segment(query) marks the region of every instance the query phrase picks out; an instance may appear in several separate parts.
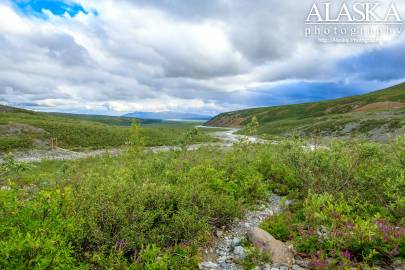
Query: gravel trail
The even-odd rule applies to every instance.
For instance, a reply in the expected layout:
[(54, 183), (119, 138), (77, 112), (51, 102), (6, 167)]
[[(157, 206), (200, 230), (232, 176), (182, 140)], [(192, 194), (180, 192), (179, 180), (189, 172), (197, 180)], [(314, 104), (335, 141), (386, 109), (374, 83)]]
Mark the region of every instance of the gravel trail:
[[(76, 152), (59, 148), (52, 150), (38, 150), (20, 151), (13, 153), (14, 159), (19, 162), (39, 162), (43, 160), (73, 160), (99, 156), (106, 154), (115, 156), (121, 154), (125, 150), (124, 146), (120, 148), (101, 149), (83, 152)], [(226, 131), (213, 132), (210, 134), (214, 137), (218, 138), (223, 142), (215, 143), (206, 143), (191, 145), (188, 148), (189, 151), (195, 150), (202, 146), (212, 145), (220, 147), (228, 147), (240, 140), (243, 139), (247, 140), (251, 142), (256, 142), (256, 138), (234, 134), (239, 129), (230, 129)], [(182, 149), (178, 146), (157, 146), (153, 147), (147, 147), (145, 151), (160, 152)], [(4, 162), (0, 157), (0, 163)]]

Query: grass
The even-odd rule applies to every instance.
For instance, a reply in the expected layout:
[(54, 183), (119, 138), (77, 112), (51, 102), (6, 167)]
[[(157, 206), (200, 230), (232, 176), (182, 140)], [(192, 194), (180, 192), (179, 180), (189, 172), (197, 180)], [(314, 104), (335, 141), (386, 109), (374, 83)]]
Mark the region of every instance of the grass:
[[(107, 156), (67, 162), (46, 161), (32, 165), (17, 164), (11, 160), (2, 166), (0, 197), (0, 269), (52, 269), (56, 268), (77, 269), (196, 269), (199, 256), (199, 248), (209, 242), (216, 228), (222, 228), (272, 192), (283, 192), (294, 202), (282, 215), (267, 221), (263, 226), (278, 238), (291, 241), (302, 256), (309, 258), (314, 268), (358, 267), (389, 264), (397, 259), (405, 259), (405, 203), (403, 198), (405, 167), (405, 137), (389, 144), (362, 142), (336, 142), (329, 145), (329, 149), (308, 150), (300, 140), (287, 140), (277, 145), (253, 145), (241, 143), (225, 152), (209, 146), (196, 151), (173, 151), (155, 154), (143, 152), (138, 128), (133, 135), (130, 151), (118, 157)], [(248, 267), (260, 257), (252, 251)]]
[[(49, 148), (49, 142), (51, 138), (57, 139), (59, 147), (71, 150), (81, 150), (118, 147), (123, 145), (128, 141), (130, 133), (130, 125), (134, 119), (115, 117), (57, 114), (37, 113), (19, 110), (15, 112), (0, 112), (0, 152), (37, 148)], [(197, 123), (191, 122), (184, 123), (176, 122), (165, 122), (142, 120), (140, 124), (144, 127), (142, 130), (146, 146), (172, 145), (178, 144), (183, 135)], [(193, 137), (195, 143), (208, 142), (216, 140), (208, 134), (210, 130), (206, 129), (202, 129), (198, 136)], [(11, 132), (13, 129), (18, 131)]]

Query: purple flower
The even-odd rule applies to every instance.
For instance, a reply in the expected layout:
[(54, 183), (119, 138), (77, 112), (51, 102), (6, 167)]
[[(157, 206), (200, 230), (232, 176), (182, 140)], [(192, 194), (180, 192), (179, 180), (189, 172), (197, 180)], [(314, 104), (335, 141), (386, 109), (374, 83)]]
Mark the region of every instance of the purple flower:
[(328, 266), (329, 265), (328, 260), (327, 258), (323, 258), (324, 256), (323, 257), (324, 252), (321, 250), (320, 249), (317, 253), (317, 256), (313, 256), (310, 263), (311, 267), (315, 269), (326, 269)]
[(346, 222), (345, 226), (347, 227), (345, 228), (352, 229), (355, 227), (353, 223), (347, 222)]
[(394, 257), (399, 255), (399, 248), (398, 244), (395, 244), (395, 246), (392, 252), (387, 252), (387, 255), (391, 257)]
[(115, 248), (119, 250), (125, 250), (128, 246), (128, 241), (124, 240), (118, 240), (115, 245)]
[(351, 252), (347, 250), (346, 250), (342, 252), (341, 251), (341, 255), (342, 257), (347, 259), (350, 260), (352, 256)]

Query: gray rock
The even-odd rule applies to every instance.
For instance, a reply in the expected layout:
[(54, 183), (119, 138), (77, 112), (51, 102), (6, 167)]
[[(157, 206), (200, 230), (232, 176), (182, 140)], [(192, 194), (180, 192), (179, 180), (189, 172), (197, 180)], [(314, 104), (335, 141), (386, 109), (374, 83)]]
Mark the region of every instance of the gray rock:
[(226, 257), (226, 262), (229, 263), (233, 262), (234, 257), (231, 255)]
[(219, 239), (223, 234), (223, 231), (219, 230), (216, 231), (216, 235)]
[(303, 268), (308, 268), (309, 266), (309, 262), (302, 260), (299, 259), (295, 259), (294, 261), (295, 265), (299, 266)]
[[(234, 223), (227, 231), (225, 227), (218, 229), (218, 231), (214, 231), (214, 235), (218, 237), (218, 239), (211, 248), (205, 249), (211, 252), (205, 252), (202, 261), (216, 263), (216, 265), (208, 265), (210, 268), (201, 268), (207, 270), (217, 270), (221, 269), (238, 270), (244, 269), (242, 265), (236, 264), (237, 261), (246, 258), (246, 250), (241, 245), (241, 243), (245, 238), (246, 233), (251, 229), (257, 227), (261, 222), (269, 216), (280, 211), (281, 209), (279, 205), (281, 198), (278, 196), (272, 196), (265, 202), (263, 202), (263, 206), (254, 210), (247, 211), (243, 219), (237, 219)], [(262, 264), (258, 266), (264, 270), (271, 270), (272, 267), (268, 263), (266, 267)], [(273, 265), (273, 268), (281, 269)], [(221, 234), (221, 238), (217, 236)], [(223, 235), (219, 231), (222, 231)], [(204, 267), (204, 265), (200, 266)], [(225, 267), (229, 266), (229, 268)]]
[(204, 269), (216, 269), (218, 268), (218, 264), (211, 262), (203, 262), (199, 264), (199, 269), (203, 270)]
[(326, 227), (322, 225), (321, 225), (318, 231), (317, 232), (317, 233), (319, 237), (320, 238), (324, 239), (328, 239), (328, 231)]
[(399, 259), (395, 260), (394, 259), (393, 265), (392, 265), (395, 270), (405, 270), (405, 261), (403, 261)]
[(225, 262), (224, 262), (220, 264), (221, 269), (222, 269), (226, 270), (231, 268), (231, 266)]
[(220, 256), (225, 256), (227, 253), (225, 250), (219, 249), (215, 252)]
[(271, 270), (271, 266), (269, 264), (265, 264), (262, 269), (265, 270)]
[(219, 257), (217, 260), (217, 262), (221, 264), (222, 263), (226, 262), (227, 258), (226, 256), (221, 256), (223, 257)]
[(232, 239), (232, 247), (236, 247), (236, 246), (240, 245), (241, 239), (237, 237), (236, 237)]
[(307, 269), (300, 266), (295, 264), (294, 264), (292, 268), (294, 270), (305, 270)]
[(239, 259), (243, 260), (246, 256), (244, 248), (241, 246), (236, 246), (234, 249), (234, 253)]
[(256, 248), (265, 253), (269, 254), (273, 263), (284, 265), (292, 266), (294, 257), (292, 251), (282, 242), (276, 239), (271, 235), (265, 231), (257, 227), (247, 231), (248, 238)]

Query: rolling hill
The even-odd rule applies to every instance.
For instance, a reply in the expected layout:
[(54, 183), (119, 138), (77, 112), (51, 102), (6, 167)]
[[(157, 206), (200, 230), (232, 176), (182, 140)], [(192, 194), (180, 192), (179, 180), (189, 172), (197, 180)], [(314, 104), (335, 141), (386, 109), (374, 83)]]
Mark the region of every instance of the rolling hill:
[(253, 116), (257, 118), (260, 125), (258, 130), (258, 134), (282, 135), (300, 134), (304, 136), (309, 135), (348, 136), (357, 135), (361, 134), (378, 139), (382, 139), (389, 133), (396, 133), (404, 127), (405, 123), (405, 82), (401, 84), (367, 94), (326, 101), (280, 106), (256, 108), (224, 113), (220, 114), (206, 123), (207, 126), (230, 127), (243, 127), (250, 122)]
[(174, 119), (181, 120), (209, 120), (212, 116), (189, 113), (176, 112), (168, 111), (165, 111), (161, 112), (139, 112), (129, 113), (122, 116), (125, 117), (133, 117), (143, 119), (155, 119), (170, 120)]
[[(123, 146), (128, 142), (131, 132), (130, 126), (135, 119), (131, 118), (99, 115), (88, 115), (57, 113), (50, 113), (38, 112), (0, 105), (0, 155), (5, 152), (16, 150), (38, 149), (43, 150), (48, 150), (51, 146), (53, 141), (57, 141), (57, 146), (65, 149), (82, 151), (83, 150), (117, 147)], [(172, 145), (178, 144), (184, 133), (196, 123), (188, 123), (168, 122), (156, 120), (150, 120), (136, 119), (142, 126), (141, 133), (145, 140), (145, 146)], [(203, 131), (197, 136), (192, 141), (196, 143), (216, 140)]]
[(27, 110), (13, 107), (9, 106), (3, 105), (0, 104), (0, 113), (13, 112), (13, 113), (20, 112), (25, 113), (29, 113), (33, 114), (35, 112)]

